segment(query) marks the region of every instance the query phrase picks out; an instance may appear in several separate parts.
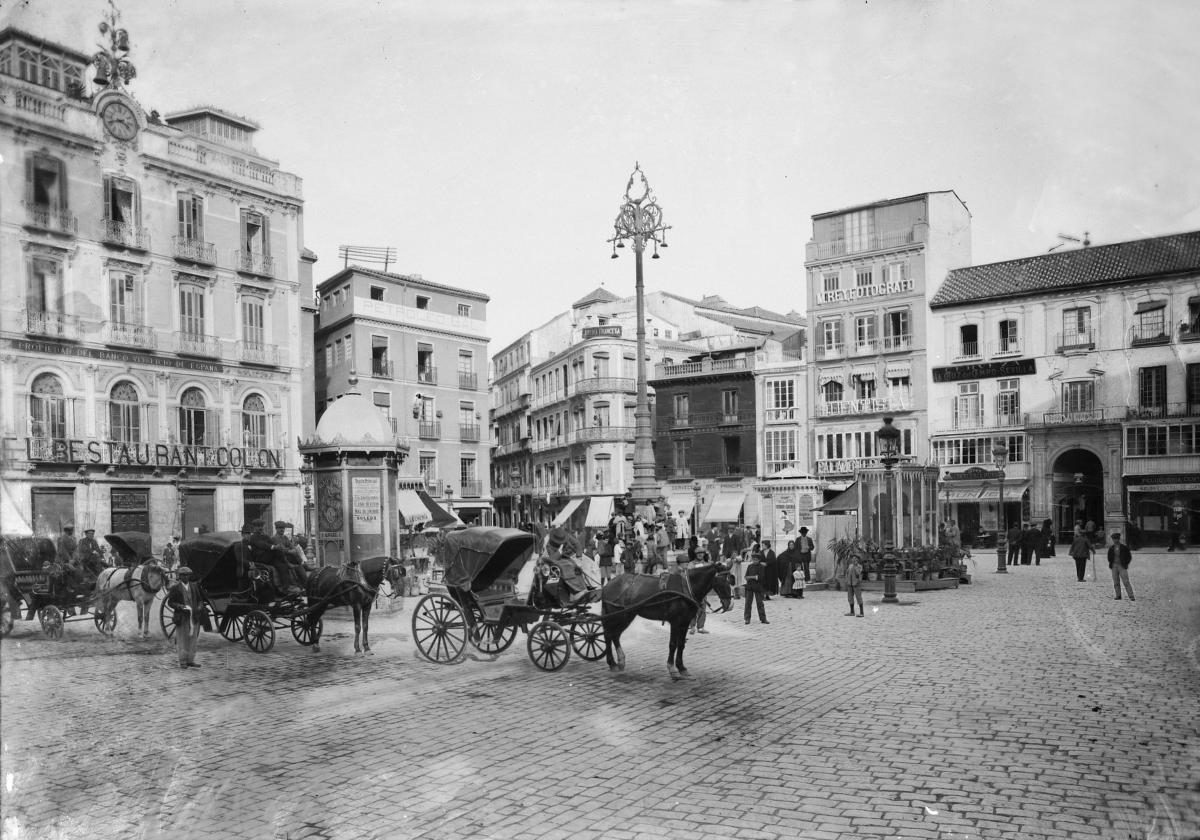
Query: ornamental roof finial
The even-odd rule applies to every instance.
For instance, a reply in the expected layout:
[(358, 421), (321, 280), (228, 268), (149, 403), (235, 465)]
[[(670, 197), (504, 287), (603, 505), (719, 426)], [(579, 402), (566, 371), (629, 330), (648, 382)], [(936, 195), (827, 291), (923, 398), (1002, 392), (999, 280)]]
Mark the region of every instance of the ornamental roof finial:
[(94, 81), (98, 86), (107, 87), (115, 90), (132, 81), (136, 76), (136, 67), (128, 58), (130, 43), (127, 30), (118, 26), (120, 15), (113, 0), (109, 0), (110, 8), (106, 19), (99, 24), (99, 32), (108, 38), (108, 44), (98, 43), (100, 49), (94, 54), (92, 62), (97, 71)]

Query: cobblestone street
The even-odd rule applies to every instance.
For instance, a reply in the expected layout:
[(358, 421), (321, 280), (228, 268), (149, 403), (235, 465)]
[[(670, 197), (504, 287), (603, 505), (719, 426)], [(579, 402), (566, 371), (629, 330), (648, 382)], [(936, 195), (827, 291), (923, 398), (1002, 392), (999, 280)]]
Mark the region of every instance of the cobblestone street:
[(901, 606), (885, 606), (869, 591), (865, 620), (847, 618), (844, 593), (831, 591), (767, 603), (770, 625), (743, 625), (741, 610), (709, 618), (709, 635), (691, 636), (686, 657), (695, 679), (672, 683), (665, 670), (667, 628), (639, 620), (626, 635), (629, 669), (620, 675), (574, 657), (559, 673), (541, 673), (527, 659), (524, 636), (493, 662), (478, 654), (460, 665), (440, 666), (417, 660), (408, 625), (415, 598), (380, 610), (372, 620), (374, 656), (354, 657), (350, 622), (331, 616), (320, 653), (302, 647), (285, 632), (265, 656), (204, 633), (197, 669), (180, 670), (156, 623), (150, 642), (133, 639), (133, 606), (124, 603), (115, 640), (102, 639), (90, 622), (69, 624), (63, 641), (46, 641), (35, 623), (22, 621), (0, 647), (3, 711), (3, 838), (587, 838), (1186, 838), (1200, 834), (1200, 555), (1136, 553), (1131, 573), (1138, 600), (1115, 601), (1103, 561), (1096, 582), (1078, 583), (1067, 556), (996, 576), (993, 554), (977, 553), (974, 583), (952, 591), (901, 594)]

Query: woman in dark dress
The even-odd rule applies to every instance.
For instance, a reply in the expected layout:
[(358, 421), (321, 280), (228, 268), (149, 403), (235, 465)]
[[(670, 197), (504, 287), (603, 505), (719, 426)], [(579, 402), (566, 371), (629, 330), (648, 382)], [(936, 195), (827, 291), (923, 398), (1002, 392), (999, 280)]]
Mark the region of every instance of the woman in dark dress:
[(1051, 557), (1055, 556), (1055, 536), (1053, 530), (1053, 523), (1051, 519), (1047, 518), (1043, 522), (1041, 530), (1040, 556), (1045, 557)]
[(798, 559), (795, 553), (795, 541), (789, 540), (786, 548), (778, 555), (777, 560), (779, 572), (779, 592), (782, 597), (796, 597), (793, 585), (793, 574), (798, 565)]

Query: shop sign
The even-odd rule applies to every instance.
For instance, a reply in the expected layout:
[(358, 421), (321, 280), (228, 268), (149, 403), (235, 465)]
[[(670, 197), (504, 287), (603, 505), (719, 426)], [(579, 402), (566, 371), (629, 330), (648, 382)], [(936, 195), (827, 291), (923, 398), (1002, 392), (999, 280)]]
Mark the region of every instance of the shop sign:
[(1162, 474), (1160, 475), (1127, 476), (1127, 487), (1128, 491), (1151, 492), (1160, 492), (1200, 490), (1200, 484), (1194, 474)]
[(852, 301), (860, 298), (884, 296), (912, 292), (915, 282), (911, 279), (896, 281), (890, 281), (866, 286), (824, 291), (817, 295), (817, 304)]
[(599, 337), (621, 337), (623, 328), (619, 325), (605, 325), (607, 326), (584, 327), (582, 330), (582, 338), (583, 340)]
[(43, 463), (91, 464), (119, 466), (244, 468), (282, 470), (283, 451), (276, 449), (257, 449), (241, 447), (215, 447), (172, 444), (130, 443), (84, 439), (25, 438), (26, 457), (29, 461)]
[(952, 382), (966, 380), (1009, 377), (1036, 374), (1035, 359), (1018, 359), (1007, 361), (960, 365), (949, 367), (936, 367), (932, 369), (933, 382)]
[(379, 476), (352, 476), (353, 532), (357, 534), (382, 534), (381, 501), (381, 485)]

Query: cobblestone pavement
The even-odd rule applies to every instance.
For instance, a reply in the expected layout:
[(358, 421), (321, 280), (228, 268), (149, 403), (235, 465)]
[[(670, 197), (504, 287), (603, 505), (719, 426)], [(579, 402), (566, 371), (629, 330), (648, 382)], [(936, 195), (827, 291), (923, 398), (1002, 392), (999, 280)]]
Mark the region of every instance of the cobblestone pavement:
[(843, 592), (812, 592), (802, 601), (772, 599), (768, 625), (743, 625), (740, 610), (709, 619), (710, 634), (691, 637), (686, 657), (695, 679), (673, 683), (665, 673), (666, 628), (639, 620), (626, 635), (629, 669), (620, 675), (574, 657), (558, 674), (536, 671), (524, 651), (524, 637), (492, 662), (481, 655), (447, 667), (417, 660), (408, 625), (413, 599), (373, 616), (374, 656), (354, 657), (351, 625), (331, 617), (320, 653), (301, 647), (286, 632), (265, 656), (204, 633), (196, 669), (180, 670), (158, 630), (148, 643), (132, 638), (132, 605), (124, 603), (116, 639), (103, 639), (89, 623), (69, 624), (63, 641), (44, 641), (35, 622), (22, 622), (0, 646), (2, 837), (17, 838), (584, 838), (1174, 838), (1200, 837), (1200, 555), (1137, 553), (1131, 571), (1138, 601), (1115, 601), (1103, 562), (1097, 582), (1078, 583), (1066, 556), (999, 576), (988, 553), (978, 556), (975, 583), (952, 591), (902, 594), (900, 606), (884, 606), (869, 592), (866, 619), (847, 618)]

